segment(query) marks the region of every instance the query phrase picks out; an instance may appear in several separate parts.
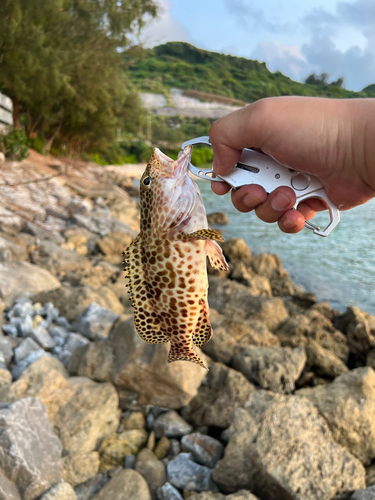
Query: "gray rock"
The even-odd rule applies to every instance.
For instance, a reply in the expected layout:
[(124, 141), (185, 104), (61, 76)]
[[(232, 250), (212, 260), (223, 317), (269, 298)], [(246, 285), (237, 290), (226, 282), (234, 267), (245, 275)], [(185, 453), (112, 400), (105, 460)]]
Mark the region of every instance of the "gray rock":
[(2, 358), (4, 362), (7, 366), (9, 366), (12, 360), (13, 356), (13, 352), (12, 345), (11, 341), (7, 338), (6, 337), (2, 337), (0, 332), (0, 358)]
[(75, 488), (75, 491), (77, 496), (77, 500), (89, 500), (102, 488), (108, 483), (110, 479), (107, 475), (102, 473), (98, 473), (98, 474), (87, 481), (83, 484)]
[(22, 500), (17, 487), (14, 482), (10, 481), (5, 475), (3, 471), (0, 468), (0, 500)]
[(69, 331), (70, 327), (70, 324), (68, 320), (63, 316), (58, 316), (54, 322), (57, 327), (62, 327)]
[(207, 435), (203, 435), (199, 433), (190, 434), (182, 437), (181, 442), (183, 452), (191, 452), (196, 462), (211, 468), (213, 469), (218, 460), (222, 458), (224, 447), (219, 441)]
[(69, 332), (65, 327), (61, 326), (57, 326), (50, 328), (49, 333), (51, 336), (54, 342), (55, 346), (60, 347), (64, 346), (64, 345), (68, 338), (69, 334)]
[(192, 455), (189, 453), (182, 453), (174, 458), (168, 463), (167, 467), (168, 481), (174, 486), (181, 489), (186, 489), (196, 491), (219, 491), (216, 485), (211, 478), (212, 469), (195, 463), (192, 459)]
[(162, 485), (166, 483), (167, 479), (165, 467), (163, 463), (157, 459), (153, 452), (149, 449), (145, 448), (140, 451), (137, 457), (135, 466), (135, 470), (141, 474), (147, 482), (151, 495), (152, 499), (156, 500), (156, 492)]
[(302, 389), (296, 392), (296, 396), (302, 396), (309, 399), (318, 409), (321, 414), (326, 419), (335, 440), (350, 451), (354, 455), (367, 465), (375, 458), (375, 371), (369, 367), (357, 368), (334, 379), (332, 383), (322, 386)]
[(12, 324), (8, 323), (10, 324), (6, 324), (2, 325), (2, 330), (4, 333), (4, 334), (15, 338), (16, 337), (18, 336), (18, 330), (16, 325)]
[(206, 383), (201, 385), (198, 394), (190, 403), (189, 420), (191, 420), (195, 426), (203, 426), (205, 425), (225, 428), (229, 426), (231, 422), (233, 414), (237, 407), (246, 400), (251, 393), (255, 391), (255, 387), (249, 382), (243, 374), (220, 363), (211, 363), (209, 372), (206, 377)]
[(51, 356), (51, 354), (46, 352), (42, 349), (41, 348), (37, 350), (30, 352), (30, 353), (27, 357), (23, 359), (13, 367), (11, 371), (12, 377), (15, 380), (17, 380), (25, 369), (32, 364), (37, 360), (42, 357), (46, 357)]
[(71, 353), (72, 353), (79, 348), (88, 344), (89, 342), (86, 337), (78, 333), (75, 333), (71, 332), (64, 346), (65, 350), (66, 350)]
[(121, 470), (113, 476), (109, 482), (91, 499), (94, 500), (117, 500), (124, 499), (151, 500), (151, 496), (145, 479), (137, 472), (131, 469), (124, 469), (126, 470)]
[(25, 298), (21, 298), (21, 300), (16, 301), (15, 305), (8, 311), (7, 315), (8, 319), (12, 318), (13, 317), (17, 317), (21, 318), (27, 316), (33, 316), (35, 312), (30, 299)]
[(337, 494), (365, 487), (365, 472), (361, 463), (344, 448), (335, 442), (326, 422), (319, 414), (315, 406), (305, 398), (275, 394), (261, 390), (252, 393), (242, 407), (236, 410), (229, 432), (229, 442), (225, 449), (224, 458), (216, 464), (212, 476), (223, 492), (234, 492), (242, 488), (250, 490), (270, 500), (290, 499), (297, 500), (318, 500), (333, 499)]
[(10, 324), (16, 326), (17, 330), (18, 336), (23, 337), (27, 337), (31, 333), (33, 325), (31, 316), (25, 316), (21, 317), (11, 317), (10, 320)]
[(171, 438), (180, 438), (185, 435), (191, 433), (192, 428), (177, 412), (172, 410), (168, 412), (161, 415), (155, 419), (154, 428), (155, 435), (157, 439), (158, 439), (164, 436)]
[(62, 446), (54, 432), (48, 418), (46, 407), (42, 404), (38, 398), (27, 398), (7, 405), (2, 405), (0, 412), (0, 466), (4, 471), (6, 476), (15, 482), (24, 500), (34, 500), (52, 486), (61, 480), (62, 470), (61, 458)]
[(375, 485), (374, 485), (365, 489), (357, 490), (350, 498), (350, 500), (375, 500)]
[(114, 323), (118, 319), (118, 315), (109, 309), (104, 308), (95, 303), (91, 303), (87, 309), (80, 315), (72, 325), (73, 330), (81, 333), (91, 340), (106, 339)]
[(125, 456), (124, 467), (126, 469), (134, 469), (136, 460), (136, 456), (132, 454), (130, 454)]
[(42, 292), (53, 290), (61, 286), (59, 280), (54, 275), (47, 271), (27, 262), (17, 261), (18, 262), (0, 263), (0, 273), (1, 277), (0, 288), (0, 299), (1, 297), (9, 308), (12, 305), (15, 298), (22, 296), (30, 296)]
[(295, 382), (301, 374), (306, 362), (306, 354), (304, 348), (300, 347), (295, 349), (278, 347), (258, 347), (248, 346), (233, 357), (233, 367), (245, 375), (251, 381), (258, 384), (262, 388), (281, 393), (290, 393), (294, 391), (295, 387)]
[(112, 347), (106, 342), (99, 342), (91, 343), (91, 342), (86, 345), (79, 348), (72, 353), (68, 365), (69, 373), (73, 375), (84, 376), (99, 382), (111, 381), (113, 370), (114, 357)]
[(157, 490), (157, 499), (160, 500), (183, 500), (183, 498), (178, 490), (168, 482), (167, 481), (164, 485)]
[(22, 360), (26, 358), (33, 351), (39, 351), (41, 346), (37, 344), (33, 339), (28, 337), (20, 343), (18, 347), (15, 348), (14, 353), (15, 362), (18, 363)]
[(71, 485), (65, 482), (57, 485), (52, 488), (39, 499), (42, 500), (78, 500), (75, 492)]
[(44, 326), (39, 325), (31, 331), (30, 336), (33, 339), (44, 349), (48, 351), (53, 349), (55, 345), (53, 338), (51, 336), (48, 331)]
[(181, 448), (180, 441), (172, 438), (171, 440), (170, 438), (170, 448), (169, 452), (172, 457), (179, 455), (181, 452)]

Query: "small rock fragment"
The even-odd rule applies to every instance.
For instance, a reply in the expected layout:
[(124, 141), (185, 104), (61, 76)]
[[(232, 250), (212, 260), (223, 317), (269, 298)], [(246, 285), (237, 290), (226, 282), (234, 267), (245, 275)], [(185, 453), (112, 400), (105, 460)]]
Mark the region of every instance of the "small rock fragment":
[(222, 458), (224, 447), (219, 441), (209, 436), (203, 435), (199, 433), (194, 433), (182, 437), (181, 442), (183, 451), (187, 452), (191, 452), (194, 458), (198, 463), (214, 469), (215, 464)]
[(162, 436), (166, 436), (170, 438), (180, 438), (185, 435), (190, 433), (192, 431), (192, 427), (174, 410), (168, 412), (161, 415), (155, 419), (154, 428), (156, 438), (161, 438)]
[(192, 459), (192, 455), (189, 453), (182, 453), (170, 461), (167, 466), (168, 481), (174, 486), (181, 489), (185, 489), (197, 491), (219, 491), (216, 485), (211, 478), (212, 469), (195, 463)]

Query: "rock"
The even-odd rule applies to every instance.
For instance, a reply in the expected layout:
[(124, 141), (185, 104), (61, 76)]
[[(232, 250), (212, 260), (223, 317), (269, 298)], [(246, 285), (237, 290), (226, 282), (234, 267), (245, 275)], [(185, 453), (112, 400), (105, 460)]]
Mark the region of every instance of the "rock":
[(258, 500), (258, 498), (250, 492), (246, 490), (240, 490), (235, 493), (228, 495), (224, 495), (221, 493), (203, 492), (189, 496), (190, 500)]
[(97, 451), (93, 451), (87, 454), (70, 456), (70, 455), (65, 456), (62, 461), (63, 465), (63, 479), (68, 483), (74, 487), (85, 482), (97, 474), (99, 470), (99, 454)]
[(255, 318), (264, 323), (266, 327), (273, 331), (280, 327), (281, 324), (286, 321), (288, 317), (288, 313), (281, 298), (274, 298), (254, 296), (246, 286), (231, 280), (226, 280), (216, 277), (211, 277), (209, 281), (210, 285), (208, 294), (210, 307), (215, 309), (225, 316), (240, 319)]
[(171, 447), (171, 441), (166, 436), (162, 436), (158, 442), (156, 444), (153, 451), (157, 459), (161, 460), (167, 456), (169, 451)]
[(0, 263), (0, 273), (1, 277), (0, 288), (0, 296), (4, 301), (7, 307), (11, 306), (16, 298), (22, 296), (29, 296), (43, 292), (48, 292), (61, 286), (59, 280), (49, 272), (34, 265), (27, 262), (17, 261), (18, 262)]
[(125, 456), (124, 464), (124, 468), (127, 469), (133, 469), (135, 468), (136, 456), (132, 454), (130, 454)]
[(55, 289), (48, 293), (41, 293), (34, 296), (35, 301), (45, 302), (51, 300), (59, 310), (61, 315), (67, 318), (70, 322), (76, 319), (78, 315), (82, 313), (93, 301), (103, 307), (109, 308), (116, 314), (122, 313), (123, 308), (115, 295), (106, 286), (96, 290), (86, 286), (80, 286), (72, 287), (62, 286), (58, 289)]
[(15, 338), (16, 337), (18, 336), (18, 330), (16, 325), (12, 324), (3, 324), (2, 327), (2, 331), (4, 334)]
[(214, 225), (226, 225), (230, 224), (230, 221), (227, 215), (223, 212), (216, 212), (208, 214), (207, 213), (207, 218), (209, 226)]
[(130, 244), (132, 242), (133, 236), (129, 234), (125, 233), (121, 231), (116, 231), (106, 235), (97, 242), (99, 248), (101, 252), (105, 255), (113, 255), (118, 256), (120, 264), (123, 259), (122, 253)]
[(111, 346), (104, 342), (97, 342), (95, 343), (88, 343), (74, 351), (73, 352), (68, 365), (68, 370), (71, 375), (83, 376), (99, 382), (111, 381), (111, 377), (113, 372), (114, 355)]
[(28, 398), (6, 405), (1, 405), (0, 414), (0, 465), (8, 479), (15, 482), (24, 500), (33, 500), (40, 496), (43, 492), (61, 480), (62, 467), (61, 462), (62, 447), (49, 422), (45, 406), (36, 398)]
[(4, 472), (0, 469), (0, 500), (22, 500), (18, 490), (17, 486), (5, 476)]
[[(125, 316), (119, 319), (110, 334), (109, 342), (112, 346), (115, 357), (113, 380), (118, 389), (127, 389), (138, 393), (138, 403), (156, 405), (173, 409), (178, 409), (185, 405), (195, 396), (203, 378), (206, 372), (199, 366), (187, 361), (183, 361), (167, 364), (167, 357), (169, 348), (166, 344), (158, 345), (147, 344), (140, 338), (136, 332), (133, 319)], [(196, 349), (200, 356), (204, 357), (198, 348)]]
[(0, 366), (0, 387), (10, 384), (12, 381), (12, 375), (10, 371), (4, 368), (1, 368)]
[(350, 351), (353, 355), (368, 354), (375, 346), (375, 316), (369, 314), (353, 306), (348, 307), (346, 312), (341, 320), (341, 324), (343, 331), (347, 333), (347, 338)]
[(95, 303), (91, 303), (77, 318), (72, 325), (72, 330), (79, 332), (91, 340), (98, 340), (107, 338), (114, 323), (118, 319), (118, 315), (113, 312), (112, 310), (104, 308)]
[(188, 435), (183, 436), (181, 440), (182, 450), (186, 452), (191, 452), (196, 462), (211, 468), (213, 469), (218, 460), (222, 458), (224, 446), (219, 441), (209, 436), (203, 435), (198, 432)]
[(100, 470), (105, 471), (117, 466), (123, 466), (125, 455), (137, 455), (141, 448), (145, 446), (148, 436), (146, 430), (136, 429), (134, 430), (126, 430), (120, 433), (114, 432), (112, 434), (105, 438), (101, 445), (99, 450), (100, 456)]
[(284, 273), (286, 273), (282, 267), (281, 259), (277, 254), (262, 254), (254, 255), (251, 260), (251, 265), (255, 272), (259, 275), (266, 277), (270, 279), (278, 277)]
[(295, 395), (308, 398), (317, 408), (327, 421), (334, 439), (340, 444), (345, 447), (365, 464), (369, 464), (375, 456), (375, 423), (374, 419), (375, 409), (375, 372), (369, 367), (355, 369), (336, 378), (331, 384), (298, 390)]
[(75, 488), (75, 491), (77, 496), (77, 500), (91, 500), (94, 495), (99, 492), (101, 488), (102, 488), (108, 483), (110, 479), (107, 475), (102, 473), (99, 473), (87, 481), (83, 484)]
[(251, 268), (246, 267), (246, 266), (243, 262), (239, 261), (234, 264), (231, 270), (230, 278), (239, 282), (247, 286), (252, 294), (253, 295), (263, 296), (268, 297), (272, 297), (272, 291), (270, 282), (267, 277), (258, 275), (254, 273)]
[(89, 342), (86, 337), (78, 333), (71, 332), (68, 337), (66, 342), (64, 345), (64, 349), (71, 353), (73, 353), (78, 349), (89, 345)]
[(39, 351), (40, 347), (32, 338), (28, 337), (20, 343), (18, 347), (15, 348), (14, 352), (15, 362), (17, 363), (24, 359), (25, 358), (33, 351)]
[(92, 266), (88, 258), (73, 251), (66, 250), (52, 241), (43, 241), (30, 252), (30, 258), (32, 263), (42, 268), (46, 269), (61, 280), (70, 282), (74, 285), (78, 284), (80, 277), (88, 275)]
[(109, 383), (98, 384), (84, 377), (75, 377), (67, 378), (67, 373), (64, 367), (57, 359), (50, 357), (42, 357), (36, 361), (23, 372), (18, 380), (5, 390), (0, 389), (0, 401), (15, 401), (25, 397), (37, 397), (46, 405), (50, 421), (64, 448), (64, 455), (83, 455), (96, 449), (98, 443), (115, 430), (118, 426), (118, 398), (115, 388)]
[[(35, 236), (35, 239), (52, 241), (57, 244), (60, 244), (64, 242), (64, 239), (58, 231), (45, 229), (39, 225), (34, 223), (30, 221), (25, 221), (22, 227), (22, 232)], [(46, 221), (43, 225), (46, 226)], [(44, 213), (42, 217), (44, 218)]]
[(123, 427), (123, 428), (127, 430), (134, 429), (146, 429), (146, 420), (144, 415), (143, 412), (139, 411), (135, 411), (133, 412), (128, 412), (124, 415), (122, 417), (120, 421), (120, 423)]
[(6, 233), (2, 233), (4, 234), (0, 238), (0, 253), (2, 261), (3, 262), (19, 261), (28, 260), (28, 255), (25, 246), (16, 243), (10, 240)]
[(12, 360), (13, 356), (13, 352), (12, 345), (11, 341), (7, 338), (2, 336), (0, 331), (0, 357), (6, 365), (7, 366), (9, 366)]
[(258, 347), (248, 346), (233, 357), (233, 367), (242, 373), (252, 382), (256, 383), (262, 388), (281, 393), (290, 393), (294, 391), (295, 387), (295, 382), (301, 374), (306, 362), (306, 354), (304, 348), (297, 348), (293, 349), (278, 347)]
[(32, 318), (29, 316), (25, 316), (23, 317), (14, 317), (10, 318), (10, 322), (11, 324), (16, 326), (17, 330), (17, 335), (20, 337), (26, 337), (31, 334), (32, 329), (33, 327)]
[(165, 467), (163, 463), (159, 461), (151, 450), (145, 448), (138, 454), (135, 466), (135, 470), (141, 474), (147, 482), (151, 494), (152, 500), (157, 498), (156, 492), (162, 485), (166, 483), (167, 479)]
[(151, 496), (145, 479), (137, 472), (131, 469), (126, 469), (120, 471), (112, 477), (110, 481), (91, 499), (94, 500), (125, 500), (123, 499), (151, 500)]
[(175, 411), (171, 410), (161, 415), (155, 419), (154, 428), (156, 438), (160, 438), (163, 436), (170, 438), (180, 438), (185, 435), (190, 433), (192, 431), (192, 427)]
[(167, 481), (164, 485), (157, 490), (157, 499), (160, 500), (183, 500), (183, 498), (178, 490), (168, 482)]
[(76, 494), (74, 490), (70, 484), (64, 482), (59, 484), (55, 486), (41, 497), (40, 500), (77, 500)]
[(212, 474), (213, 480), (217, 482), (221, 490), (228, 493), (244, 488), (270, 500), (290, 499), (297, 500), (315, 500), (332, 499), (336, 494), (362, 488), (365, 482), (364, 469), (361, 463), (344, 448), (334, 441), (327, 424), (312, 404), (305, 398), (275, 394), (261, 390), (251, 394), (242, 407), (236, 410), (229, 432), (229, 442), (225, 449), (224, 458), (217, 463)]
[(17, 380), (24, 370), (30, 365), (40, 358), (47, 357), (51, 357), (50, 353), (46, 353), (43, 349), (39, 348), (38, 350), (32, 351), (23, 359), (16, 364), (11, 371), (13, 380)]
[(51, 336), (54, 342), (55, 346), (60, 347), (62, 347), (68, 339), (69, 333), (66, 327), (60, 326), (55, 326), (51, 328), (50, 327), (49, 333)]
[(212, 469), (195, 463), (192, 459), (192, 455), (189, 453), (181, 453), (170, 461), (167, 466), (168, 481), (174, 486), (181, 489), (185, 489), (197, 491), (218, 491), (217, 487), (211, 478)]
[(222, 249), (224, 254), (227, 259), (231, 264), (236, 261), (240, 261), (249, 262), (251, 258), (251, 250), (243, 239), (239, 238), (231, 238), (222, 243)]
[(316, 370), (317, 374), (334, 378), (348, 371), (347, 366), (332, 352), (319, 345), (314, 339), (307, 339), (305, 347), (306, 350), (307, 362), (310, 367)]
[(370, 486), (369, 488), (357, 490), (350, 498), (350, 500), (375, 500), (375, 486)]
[(5, 154), (2, 152), (0, 152), (0, 165), (3, 165), (5, 162)]
[(189, 420), (197, 427), (205, 425), (226, 428), (230, 425), (233, 414), (237, 407), (247, 399), (251, 392), (255, 391), (255, 387), (246, 379), (244, 375), (220, 363), (211, 363), (210, 370), (207, 375), (206, 383), (200, 387), (198, 394), (190, 403)]
[(40, 325), (39, 325), (31, 331), (31, 338), (35, 340), (44, 350), (52, 350), (55, 345), (53, 339), (46, 328)]

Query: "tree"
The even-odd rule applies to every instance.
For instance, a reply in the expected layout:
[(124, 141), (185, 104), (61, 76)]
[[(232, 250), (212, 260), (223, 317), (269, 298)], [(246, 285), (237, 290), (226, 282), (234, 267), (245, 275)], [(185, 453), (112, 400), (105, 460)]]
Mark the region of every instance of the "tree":
[(93, 139), (113, 135), (123, 118), (127, 107), (134, 108), (138, 100), (132, 98), (134, 92), (126, 79), (121, 52), (129, 46), (132, 37), (140, 30), (147, 19), (157, 15), (154, 0), (2, 0), (0, 4), (0, 89), (13, 99), (15, 128), (19, 128), (22, 117), (29, 137), (34, 137), (39, 131), (51, 142), (59, 133), (67, 140), (88, 145)]

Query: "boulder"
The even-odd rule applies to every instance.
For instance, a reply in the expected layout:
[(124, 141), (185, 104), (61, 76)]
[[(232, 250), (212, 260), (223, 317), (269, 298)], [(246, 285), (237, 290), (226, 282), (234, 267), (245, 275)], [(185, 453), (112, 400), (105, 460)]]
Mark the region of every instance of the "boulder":
[(224, 315), (230, 318), (243, 319), (253, 318), (263, 322), (271, 331), (276, 330), (284, 322), (288, 319), (288, 313), (281, 298), (272, 298), (268, 297), (254, 296), (248, 288), (244, 285), (230, 280), (226, 280), (216, 277), (211, 277), (209, 281), (210, 285), (208, 294), (210, 307), (212, 307)]
[(205, 382), (199, 389), (197, 396), (190, 402), (189, 419), (196, 427), (205, 426), (212, 426), (226, 428), (230, 425), (234, 412), (249, 396), (256, 388), (246, 379), (244, 375), (220, 363), (212, 363)]
[(104, 286), (98, 289), (93, 289), (87, 286), (78, 286), (74, 287), (62, 286), (47, 293), (42, 293), (34, 295), (34, 301), (44, 303), (50, 301), (59, 309), (61, 315), (65, 317), (70, 322), (74, 321), (90, 304), (94, 302), (103, 307), (110, 309), (116, 314), (122, 314), (123, 308), (119, 301), (112, 291), (108, 288)]
[(135, 470), (141, 474), (147, 482), (151, 495), (152, 499), (156, 500), (157, 496), (156, 491), (167, 482), (167, 477), (164, 462), (159, 461), (151, 450), (145, 448), (138, 454), (135, 466)]
[(46, 270), (27, 262), (16, 261), (18, 262), (0, 263), (0, 273), (1, 277), (0, 288), (0, 298), (3, 299), (7, 307), (11, 306), (17, 297), (27, 297), (44, 292), (48, 295), (49, 291), (56, 289), (61, 286), (60, 281), (52, 274)]
[(17, 487), (14, 482), (10, 481), (5, 475), (1, 468), (0, 470), (0, 500), (22, 500)]
[(230, 221), (227, 215), (223, 212), (216, 212), (208, 214), (207, 213), (207, 218), (209, 226), (216, 225), (226, 225), (230, 224)]
[(93, 496), (91, 500), (125, 500), (123, 499), (151, 500), (151, 495), (147, 483), (141, 474), (131, 469), (123, 469), (113, 476), (109, 482), (95, 495)]
[(71, 326), (71, 330), (79, 332), (91, 340), (98, 340), (107, 338), (114, 323), (118, 319), (118, 315), (111, 310), (103, 307), (94, 302), (93, 302), (78, 316)]
[(114, 367), (114, 356), (112, 348), (107, 342), (96, 342), (94, 343), (89, 343), (72, 352), (68, 365), (68, 372), (72, 375), (87, 377), (98, 382), (107, 382), (111, 381)]
[(250, 268), (246, 266), (244, 262), (240, 261), (239, 262), (235, 262), (231, 268), (230, 277), (233, 280), (235, 280), (247, 286), (252, 295), (256, 295), (268, 297), (272, 297), (272, 291), (270, 282), (267, 277), (258, 275)]
[(295, 349), (278, 347), (260, 347), (248, 346), (243, 349), (233, 357), (233, 367), (245, 375), (248, 380), (259, 385), (262, 389), (268, 389), (274, 392), (285, 393), (287, 394), (293, 392), (295, 388), (295, 383), (301, 374), (306, 362), (306, 354), (304, 349), (300, 347)]
[(76, 494), (73, 488), (70, 484), (64, 482), (57, 485), (52, 488), (39, 499), (41, 500), (77, 500)]
[(62, 468), (61, 457), (62, 447), (60, 442), (53, 430), (48, 418), (46, 408), (38, 398), (26, 398), (19, 401), (0, 406), (0, 467), (4, 472), (7, 478), (15, 483), (24, 500), (33, 500), (37, 498), (52, 486), (60, 481), (62, 476)]
[(375, 500), (375, 487), (374, 485), (365, 489), (361, 489), (356, 491), (350, 498), (350, 500)]
[(278, 277), (284, 275), (285, 271), (282, 266), (281, 260), (279, 256), (275, 254), (268, 253), (266, 254), (260, 254), (252, 256), (251, 262), (251, 266), (258, 275), (266, 277), (270, 279)]
[(367, 355), (375, 346), (375, 316), (369, 314), (351, 305), (347, 310), (341, 321), (342, 321), (343, 330), (346, 332), (350, 352), (356, 355)]
[(182, 449), (183, 451), (192, 453), (195, 461), (200, 464), (213, 468), (219, 459), (222, 458), (224, 446), (217, 440), (210, 436), (204, 435), (198, 432), (184, 436), (181, 440)]
[(318, 409), (327, 422), (334, 438), (338, 443), (345, 447), (365, 464), (369, 464), (375, 456), (375, 371), (368, 367), (355, 369), (336, 378), (331, 384), (302, 389), (296, 392), (296, 396), (302, 396), (309, 399)]
[(99, 454), (96, 450), (85, 454), (72, 456), (68, 455), (62, 458), (63, 470), (63, 479), (68, 483), (74, 487), (87, 481), (98, 473), (99, 469)]
[[(111, 332), (108, 342), (112, 345), (115, 358), (114, 363), (113, 381), (119, 389), (127, 389), (138, 393), (138, 403), (155, 405), (173, 409), (178, 409), (187, 404), (195, 395), (206, 373), (200, 366), (187, 361), (181, 361), (168, 364), (167, 359), (169, 346), (165, 344), (159, 345), (147, 344), (139, 337), (135, 329), (133, 318), (120, 318)], [(204, 357), (200, 350), (196, 348), (200, 356)]]
[(348, 371), (348, 369), (344, 362), (337, 357), (333, 352), (319, 345), (319, 343), (312, 339), (307, 339), (305, 347), (308, 365), (312, 368), (315, 369), (317, 374), (334, 378)]
[(271, 500), (289, 499), (298, 500), (323, 500), (333, 499), (337, 494), (365, 487), (365, 471), (359, 460), (334, 441), (327, 424), (310, 401), (304, 398), (274, 394), (261, 390), (251, 394), (242, 407), (236, 410), (229, 432), (229, 441), (224, 454), (224, 458), (216, 464), (212, 476), (222, 491), (229, 493), (244, 488), (250, 490), (261, 497)]
[(37, 397), (46, 405), (50, 421), (63, 446), (64, 455), (80, 455), (88, 453), (96, 449), (98, 443), (117, 428), (119, 423), (118, 397), (115, 388), (109, 383), (98, 384), (84, 377), (75, 377), (67, 378), (67, 373), (64, 367), (57, 359), (50, 357), (41, 357), (23, 372), (18, 380), (8, 387), (0, 388), (0, 401), (15, 401), (27, 397)]
[(251, 250), (243, 239), (239, 238), (231, 238), (222, 243), (222, 249), (225, 256), (228, 261), (232, 264), (236, 261), (240, 261), (249, 262), (251, 258)]

